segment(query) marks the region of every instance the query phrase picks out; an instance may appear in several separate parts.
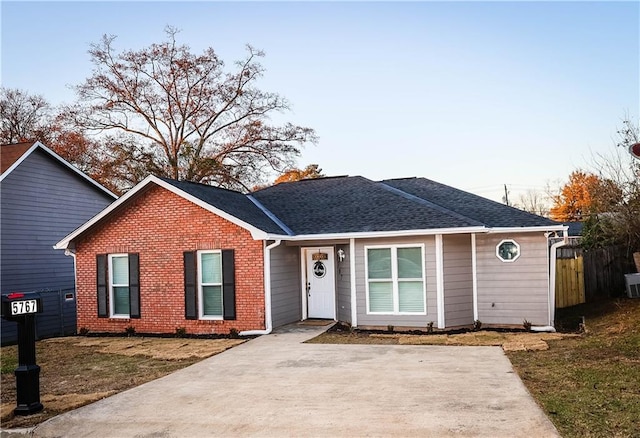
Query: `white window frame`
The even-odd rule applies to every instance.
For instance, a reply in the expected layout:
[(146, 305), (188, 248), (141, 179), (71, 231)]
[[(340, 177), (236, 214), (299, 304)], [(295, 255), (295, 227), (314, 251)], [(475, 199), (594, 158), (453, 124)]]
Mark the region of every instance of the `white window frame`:
[(117, 253), (115, 254), (108, 254), (108, 270), (109, 274), (108, 278), (109, 284), (109, 308), (111, 318), (121, 318), (126, 319), (130, 318), (130, 313), (126, 314), (116, 314), (115, 309), (114, 288), (119, 287), (125, 287), (129, 288), (129, 295), (131, 292), (129, 283), (125, 284), (115, 284), (113, 280), (113, 258), (125, 257), (127, 260), (127, 267), (128, 263), (129, 253)]
[[(498, 259), (505, 263), (510, 263), (514, 262), (520, 257), (521, 253), (521, 248), (519, 244), (513, 239), (503, 239), (503, 240), (499, 242), (496, 246), (496, 255)], [(500, 251), (499, 250), (500, 246), (504, 244), (505, 243), (512, 243), (516, 246), (517, 250), (517, 255), (512, 259), (505, 259), (500, 255)]]
[[(203, 250), (201, 251), (197, 251), (197, 268), (198, 300), (198, 318), (204, 320), (224, 320), (224, 298), (223, 283), (222, 258), (222, 250)], [(221, 277), (222, 281), (219, 283), (202, 283), (202, 255), (205, 254), (213, 254), (211, 253), (220, 254), (221, 272)], [(203, 286), (220, 286), (222, 297), (221, 299), (222, 303), (222, 310), (221, 315), (205, 315), (204, 312)]]
[[(369, 315), (427, 315), (426, 284), (426, 269), (425, 248), (425, 244), (396, 244), (394, 245), (370, 245), (364, 247), (365, 265), (365, 269), (364, 273), (365, 277), (366, 293), (366, 313)], [(399, 312), (399, 289), (398, 284), (399, 282), (398, 273), (397, 250), (400, 248), (420, 248), (421, 252), (422, 266), (422, 278), (408, 279), (403, 278), (402, 281), (416, 281), (421, 280), (423, 287), (423, 294), (424, 312)], [(393, 312), (371, 312), (369, 305), (369, 286), (370, 280), (368, 277), (368, 249), (391, 249), (391, 265), (392, 275), (391, 279), (393, 298)], [(383, 281), (389, 281), (388, 279)]]

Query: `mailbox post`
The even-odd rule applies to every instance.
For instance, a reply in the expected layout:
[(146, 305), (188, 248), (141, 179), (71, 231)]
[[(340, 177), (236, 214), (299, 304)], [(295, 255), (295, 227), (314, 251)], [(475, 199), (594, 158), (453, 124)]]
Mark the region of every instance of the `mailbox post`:
[(14, 410), (15, 415), (28, 415), (36, 413), (42, 410), (43, 406), (40, 401), (39, 380), (40, 367), (36, 363), (35, 336), (35, 313), (42, 313), (42, 301), (39, 293), (12, 293), (1, 296), (2, 317), (8, 320), (18, 322), (18, 366), (15, 371), (16, 380), (17, 406)]

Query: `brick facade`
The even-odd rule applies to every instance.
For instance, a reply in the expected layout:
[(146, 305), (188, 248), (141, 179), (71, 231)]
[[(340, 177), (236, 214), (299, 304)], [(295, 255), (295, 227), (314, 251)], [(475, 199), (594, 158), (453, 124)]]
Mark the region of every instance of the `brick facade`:
[[(124, 332), (127, 327), (133, 326), (137, 333), (175, 333), (176, 328), (185, 328), (188, 334), (228, 334), (233, 328), (238, 331), (264, 329), (264, 295), (263, 242), (254, 240), (248, 231), (159, 186), (151, 185), (149, 190), (137, 194), (76, 243), (78, 330), (85, 328), (92, 332)], [(213, 249), (235, 249), (236, 320), (185, 320), (183, 252)], [(139, 253), (141, 319), (101, 318), (97, 317), (96, 254)]]

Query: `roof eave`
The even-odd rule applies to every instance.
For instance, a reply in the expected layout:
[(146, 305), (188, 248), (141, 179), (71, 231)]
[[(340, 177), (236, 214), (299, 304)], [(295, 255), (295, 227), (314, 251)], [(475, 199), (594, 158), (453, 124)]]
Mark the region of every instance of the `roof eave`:
[(313, 240), (329, 240), (353, 238), (381, 238), (436, 235), (468, 234), (481, 233), (487, 234), (506, 233), (524, 233), (554, 231), (565, 231), (568, 227), (561, 225), (551, 225), (549, 226), (519, 227), (501, 227), (491, 228), (483, 226), (448, 228), (400, 230), (388, 231), (355, 232), (337, 233), (307, 234), (292, 235), (292, 236), (272, 234), (267, 235), (268, 240), (302, 241)]
[(558, 225), (533, 226), (523, 227), (494, 227), (489, 229), (489, 234), (502, 233), (524, 233), (535, 232), (558, 231), (564, 231), (568, 230), (568, 226), (563, 225)]
[(350, 238), (378, 238), (401, 237), (421, 235), (456, 234), (462, 234), (485, 233), (489, 231), (486, 227), (477, 227), (442, 228), (436, 229), (420, 229), (381, 231), (354, 232), (338, 233), (308, 234), (302, 234), (291, 236), (284, 236), (272, 234), (267, 235), (269, 240), (281, 239), (288, 241), (321, 240), (341, 239)]

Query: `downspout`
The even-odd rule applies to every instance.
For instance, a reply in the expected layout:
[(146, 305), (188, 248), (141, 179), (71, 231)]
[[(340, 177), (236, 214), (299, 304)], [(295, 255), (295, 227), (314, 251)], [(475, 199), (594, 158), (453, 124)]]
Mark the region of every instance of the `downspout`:
[(474, 322), (479, 320), (478, 303), (478, 295), (477, 272), (477, 244), (476, 235), (474, 232), (471, 236), (472, 265), (472, 285), (473, 307), (473, 314)]
[(437, 314), (437, 326), (440, 330), (445, 328), (445, 317), (444, 294), (444, 272), (443, 249), (443, 238), (442, 234), (438, 234), (435, 236), (436, 266), (436, 292)]
[(76, 304), (77, 302), (77, 267), (76, 263), (77, 263), (75, 250), (68, 248), (64, 250), (64, 255), (66, 256), (70, 256), (73, 258), (74, 272), (74, 293), (76, 297)]
[(265, 295), (264, 299), (265, 311), (265, 330), (251, 330), (243, 331), (238, 334), (241, 336), (266, 335), (271, 333), (272, 329), (272, 320), (271, 297), (271, 268), (270, 251), (281, 244), (281, 239), (277, 239), (271, 244), (264, 248), (264, 289)]
[(552, 244), (550, 248), (549, 259), (550, 267), (549, 290), (548, 298), (549, 302), (549, 326), (543, 327), (531, 327), (531, 331), (548, 331), (555, 332), (554, 324), (555, 310), (555, 295), (556, 275), (556, 271), (557, 249), (568, 244), (569, 240), (566, 229), (563, 233), (563, 240)]

